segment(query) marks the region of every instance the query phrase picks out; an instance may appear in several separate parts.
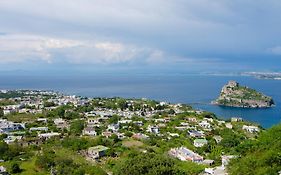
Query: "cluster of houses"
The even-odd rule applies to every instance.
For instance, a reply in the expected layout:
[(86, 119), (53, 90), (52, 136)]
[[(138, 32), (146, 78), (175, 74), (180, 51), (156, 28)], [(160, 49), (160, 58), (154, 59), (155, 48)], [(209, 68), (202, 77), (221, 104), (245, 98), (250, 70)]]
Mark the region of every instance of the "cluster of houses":
[(86, 112), (85, 115), (87, 117), (93, 117), (97, 116), (102, 117), (109, 117), (114, 115), (123, 116), (125, 118), (130, 118), (134, 116), (141, 116), (150, 117), (161, 112), (167, 111), (165, 110), (140, 110), (130, 111), (128, 108), (124, 110), (119, 109), (115, 110), (113, 109), (101, 108), (97, 107), (94, 111)]
[[(168, 153), (169, 155), (178, 159), (182, 161), (191, 161), (195, 163), (202, 164), (210, 166), (214, 164), (214, 160), (204, 159), (203, 157), (189, 149), (185, 147), (181, 147), (177, 148), (172, 148)], [(205, 168), (205, 171), (201, 174), (206, 175), (227, 175), (226, 167), (229, 163), (231, 159), (235, 158), (238, 156), (228, 155), (225, 155), (221, 156), (221, 166), (218, 166), (210, 168)]]
[[(231, 122), (205, 117), (201, 117), (202, 111), (196, 110), (182, 111), (182, 106), (179, 104), (169, 104), (162, 102), (157, 105), (166, 105), (167, 107), (162, 109), (148, 110), (142, 109), (138, 110), (122, 109), (111, 109), (95, 106), (93, 110), (86, 112), (81, 112), (82, 119), (86, 122), (81, 135), (93, 137), (100, 136), (108, 138), (115, 134), (120, 139), (126, 138), (124, 131), (130, 131), (129, 125), (135, 125), (141, 129), (137, 132), (132, 132), (131, 138), (139, 140), (149, 139), (152, 134), (169, 140), (175, 137), (179, 137), (183, 134), (193, 142), (194, 150), (208, 145), (210, 133), (215, 129), (224, 128), (233, 129), (234, 122), (242, 122), (241, 118), (235, 117), (231, 118)], [(4, 114), (7, 115), (13, 112), (24, 113), (41, 113), (45, 110), (53, 110), (59, 106), (65, 105), (70, 103), (77, 107), (91, 104), (91, 99), (87, 99), (74, 96), (66, 96), (52, 92), (44, 91), (25, 91), (29, 96), (21, 97), (17, 98), (17, 104), (4, 106)], [(37, 133), (37, 138), (24, 144), (39, 144), (52, 137), (58, 137), (62, 135), (61, 131), (65, 130), (69, 130), (71, 121), (56, 116), (54, 119), (44, 118), (39, 118), (34, 121), (41, 124), (35, 127), (26, 128), (24, 123), (15, 123), (4, 119), (0, 119), (0, 134), (4, 133), (8, 135), (4, 140), (8, 144), (12, 143), (16, 140), (24, 140), (24, 134), (17, 134), (21, 131)], [(193, 151), (182, 146), (178, 148), (172, 148), (169, 152), (170, 155), (183, 161), (189, 161), (206, 164), (213, 164), (212, 160), (206, 160), (201, 156)], [(87, 149), (87, 157), (93, 159), (97, 159), (105, 155), (110, 148), (101, 145)], [(241, 129), (246, 132), (253, 133), (259, 132), (258, 126), (244, 125)], [(173, 117), (184, 112), (190, 115), (172, 125)], [(212, 139), (214, 139), (216, 143), (220, 143), (223, 139), (220, 135), (212, 135)], [(46, 101), (56, 106), (45, 107), (44, 104), (46, 95), (50, 97)], [(50, 129), (46, 123), (52, 122), (57, 129), (56, 131)], [(107, 122), (115, 115), (119, 116), (117, 121), (111, 123)], [(128, 101), (129, 106), (134, 105), (133, 101)], [(103, 128), (99, 133), (96, 128)], [(175, 112), (169, 113), (171, 109)], [(137, 115), (137, 120), (133, 119)], [(160, 115), (165, 112), (165, 115)], [(34, 108), (27, 108), (33, 106)], [(147, 106), (145, 103), (143, 106)], [(224, 161), (226, 158), (222, 158)]]
[[(78, 106), (82, 106), (87, 104), (91, 101), (89, 99), (85, 99), (80, 97), (74, 96), (61, 95), (61, 94), (51, 91), (29, 90), (14, 90), (16, 91), (1, 90), (2, 95), (3, 94), (7, 94), (13, 92), (22, 95), (19, 97), (11, 98), (7, 99), (9, 100), (15, 103), (15, 104), (10, 105), (2, 106), (4, 115), (7, 115), (13, 113), (24, 113), (39, 114), (43, 112), (43, 110), (51, 110), (56, 108), (59, 106), (65, 105), (70, 103), (77, 107)], [(52, 103), (55, 105), (53, 106), (49, 106), (47, 107), (43, 104), (46, 102)], [(45, 101), (45, 97), (48, 97), (49, 99)]]
[(23, 123), (15, 123), (11, 121), (9, 121), (6, 119), (0, 119), (0, 134), (7, 134), (14, 131), (20, 130), (25, 128), (25, 124)]

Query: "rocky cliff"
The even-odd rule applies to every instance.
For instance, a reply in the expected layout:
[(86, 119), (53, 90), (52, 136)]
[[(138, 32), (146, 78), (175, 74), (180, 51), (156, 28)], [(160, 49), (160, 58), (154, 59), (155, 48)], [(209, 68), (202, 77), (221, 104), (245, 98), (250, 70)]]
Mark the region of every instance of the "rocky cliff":
[(222, 89), (220, 93), (220, 96), (216, 100), (211, 103), (224, 106), (238, 107), (251, 108), (261, 108), (270, 107), (275, 104), (272, 98), (261, 93), (255, 90), (245, 86), (240, 86), (238, 82), (233, 81), (229, 81)]

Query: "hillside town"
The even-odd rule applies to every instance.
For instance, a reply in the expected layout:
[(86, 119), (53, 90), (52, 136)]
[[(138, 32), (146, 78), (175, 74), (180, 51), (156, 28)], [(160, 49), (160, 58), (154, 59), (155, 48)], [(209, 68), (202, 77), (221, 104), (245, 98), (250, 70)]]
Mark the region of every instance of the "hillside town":
[[(184, 104), (173, 104), (145, 99), (99, 98), (89, 98), (63, 94), (51, 91), (27, 90), (0, 90), (0, 132), (2, 140), (0, 146), (6, 149), (17, 147), (17, 151), (10, 155), (0, 154), (0, 174), (13, 174), (15, 165), (22, 171), (46, 174), (59, 174), (61, 167), (56, 165), (55, 161), (45, 166), (40, 163), (40, 158), (44, 157), (47, 149), (52, 150), (54, 154), (60, 155), (63, 151), (68, 153), (73, 164), (79, 159), (85, 160), (85, 165), (97, 167), (106, 174), (114, 174), (115, 163), (119, 160), (126, 159), (130, 152), (135, 151), (142, 154), (147, 154), (151, 152), (167, 156), (177, 161), (184, 167), (190, 164), (195, 167), (194, 173), (205, 174), (227, 175), (228, 162), (240, 156), (233, 147), (247, 140), (256, 138), (263, 129), (257, 125), (244, 121), (239, 117), (233, 117), (228, 120), (218, 119), (214, 114), (204, 111), (193, 109), (189, 106)], [(90, 174), (100, 174), (98, 173), (86, 173)]]

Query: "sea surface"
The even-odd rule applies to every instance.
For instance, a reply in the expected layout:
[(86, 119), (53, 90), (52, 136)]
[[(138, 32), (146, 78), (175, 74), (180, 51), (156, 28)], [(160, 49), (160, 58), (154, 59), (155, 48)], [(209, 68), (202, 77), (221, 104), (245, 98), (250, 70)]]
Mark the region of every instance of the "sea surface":
[[(227, 119), (231, 117), (241, 117), (248, 121), (255, 122), (266, 128), (270, 127), (281, 122), (281, 81), (275, 80), (268, 80), (256, 79), (251, 77), (237, 76), (225, 76), (203, 75), (145, 75), (108, 75), (76, 76), (8, 76), (0, 75), (0, 89), (30, 89), (53, 90), (62, 92), (67, 94), (91, 97), (113, 97), (138, 98), (146, 98), (175, 103), (183, 103), (192, 105), (195, 108), (213, 112), (220, 118)], [(257, 90), (262, 92), (267, 95), (272, 96), (276, 104), (275, 107), (263, 109), (246, 109), (240, 108), (222, 107), (210, 104), (211, 101), (217, 98), (223, 85), (227, 83), (230, 80), (236, 80), (242, 85), (246, 85)]]

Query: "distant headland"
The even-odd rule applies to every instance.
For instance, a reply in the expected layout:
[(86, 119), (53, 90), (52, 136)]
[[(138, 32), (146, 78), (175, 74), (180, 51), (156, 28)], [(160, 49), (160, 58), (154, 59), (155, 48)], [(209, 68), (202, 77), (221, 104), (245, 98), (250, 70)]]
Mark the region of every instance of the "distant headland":
[(236, 107), (247, 108), (263, 108), (272, 107), (274, 104), (272, 97), (267, 96), (255, 90), (245, 86), (241, 86), (238, 82), (234, 81), (230, 81), (225, 85), (224, 85), (222, 89), (218, 98), (214, 101), (211, 103), (214, 104), (224, 106)]

